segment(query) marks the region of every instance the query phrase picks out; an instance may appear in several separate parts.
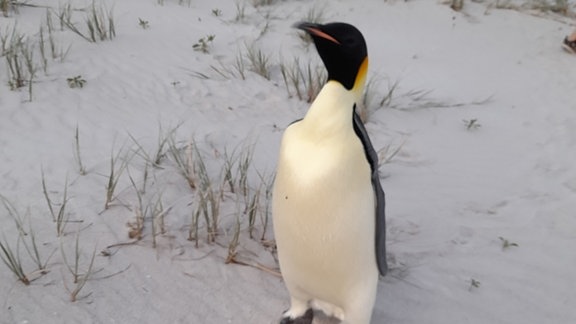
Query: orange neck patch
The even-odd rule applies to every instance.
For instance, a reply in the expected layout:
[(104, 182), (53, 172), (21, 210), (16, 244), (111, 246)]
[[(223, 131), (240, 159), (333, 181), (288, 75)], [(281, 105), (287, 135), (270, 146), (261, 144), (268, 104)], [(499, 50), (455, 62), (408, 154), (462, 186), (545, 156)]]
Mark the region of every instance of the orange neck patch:
[(368, 68), (368, 57), (366, 57), (361, 64), (357, 74), (353, 88), (353, 90), (358, 91), (362, 91), (364, 86), (367, 74)]

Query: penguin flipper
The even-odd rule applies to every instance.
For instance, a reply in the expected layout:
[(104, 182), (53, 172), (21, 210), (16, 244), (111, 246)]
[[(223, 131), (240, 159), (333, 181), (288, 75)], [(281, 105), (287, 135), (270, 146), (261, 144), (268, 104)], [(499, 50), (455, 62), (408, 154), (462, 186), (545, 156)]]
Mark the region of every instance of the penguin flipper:
[(386, 258), (386, 235), (385, 212), (385, 194), (380, 183), (378, 168), (378, 156), (373, 147), (367, 132), (360, 117), (356, 112), (356, 106), (355, 104), (353, 115), (353, 124), (355, 133), (360, 139), (363, 145), (366, 156), (371, 168), (371, 181), (376, 199), (376, 206), (375, 215), (376, 213), (375, 239), (376, 255), (377, 263), (380, 275), (384, 276), (387, 272), (388, 268)]

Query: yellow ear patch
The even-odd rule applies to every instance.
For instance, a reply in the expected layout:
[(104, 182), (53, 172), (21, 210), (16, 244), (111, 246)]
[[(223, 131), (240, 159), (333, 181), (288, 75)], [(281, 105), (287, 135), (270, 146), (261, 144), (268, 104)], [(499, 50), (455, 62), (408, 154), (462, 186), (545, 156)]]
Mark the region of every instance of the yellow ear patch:
[(365, 84), (368, 68), (368, 57), (366, 57), (361, 64), (356, 77), (354, 85), (352, 90), (355, 92), (358, 91), (362, 92)]

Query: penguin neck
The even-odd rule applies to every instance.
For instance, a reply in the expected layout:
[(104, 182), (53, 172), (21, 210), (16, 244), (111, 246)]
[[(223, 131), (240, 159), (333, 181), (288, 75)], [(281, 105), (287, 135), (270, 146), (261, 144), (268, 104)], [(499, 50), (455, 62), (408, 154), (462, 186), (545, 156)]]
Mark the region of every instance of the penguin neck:
[(347, 90), (341, 83), (331, 80), (326, 83), (317, 96), (303, 119), (304, 125), (309, 126), (310, 131), (316, 133), (322, 133), (326, 135), (342, 132), (346, 130), (353, 130), (353, 112), (354, 106), (357, 100), (357, 95), (355, 91)]

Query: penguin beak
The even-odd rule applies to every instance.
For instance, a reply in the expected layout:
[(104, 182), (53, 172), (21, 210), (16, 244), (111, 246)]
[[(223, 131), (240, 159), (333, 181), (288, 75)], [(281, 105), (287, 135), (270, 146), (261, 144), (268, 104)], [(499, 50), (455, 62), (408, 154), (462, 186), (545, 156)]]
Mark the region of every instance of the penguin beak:
[(336, 44), (340, 45), (340, 42), (330, 35), (321, 30), (322, 25), (306, 22), (300, 22), (302, 23), (297, 23), (293, 26), (304, 31), (312, 36), (323, 38)]

